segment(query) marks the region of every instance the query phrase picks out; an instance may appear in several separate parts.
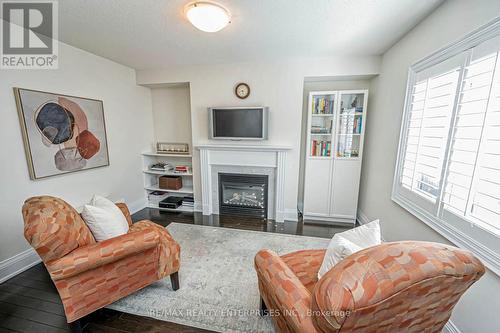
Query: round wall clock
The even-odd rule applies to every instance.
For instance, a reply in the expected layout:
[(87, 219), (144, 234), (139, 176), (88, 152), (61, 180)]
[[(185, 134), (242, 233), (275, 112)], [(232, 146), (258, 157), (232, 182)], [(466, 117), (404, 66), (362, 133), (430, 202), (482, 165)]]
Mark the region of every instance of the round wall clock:
[(243, 99), (247, 98), (250, 94), (250, 88), (248, 84), (244, 83), (238, 83), (235, 88), (235, 94), (238, 98)]

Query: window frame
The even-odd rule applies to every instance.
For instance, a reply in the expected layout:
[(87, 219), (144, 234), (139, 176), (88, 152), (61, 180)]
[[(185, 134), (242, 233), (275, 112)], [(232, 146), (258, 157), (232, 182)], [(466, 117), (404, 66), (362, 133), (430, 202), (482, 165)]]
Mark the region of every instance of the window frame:
[[(411, 111), (411, 102), (412, 90), (417, 78), (417, 74), (422, 71), (438, 64), (462, 53), (470, 52), (472, 48), (488, 40), (500, 35), (500, 16), (485, 25), (475, 30), (459, 40), (435, 52), (410, 66), (408, 72), (403, 114), (392, 189), (391, 199), (396, 203), (429, 226), (457, 246), (468, 250), (474, 253), (491, 271), (500, 276), (500, 249), (490, 245), (500, 242), (500, 237), (484, 228), (448, 211), (442, 213), (442, 197), (444, 178), (440, 179), (440, 189), (441, 193), (436, 200), (435, 207), (420, 195), (406, 189), (400, 182), (403, 169), (404, 159), (407, 142), (407, 135)], [(445, 168), (443, 174), (447, 172), (447, 166), (449, 159), (449, 154), (452, 126), (450, 126), (450, 135), (447, 141), (447, 147), (443, 167)], [(458, 98), (458, 93), (453, 107), (452, 122), (454, 122), (457, 112), (456, 102)], [(454, 216), (447, 221), (439, 218), (446, 215), (453, 214)], [(460, 88), (462, 78), (460, 74), (459, 83)], [(471, 57), (469, 53), (465, 58)]]

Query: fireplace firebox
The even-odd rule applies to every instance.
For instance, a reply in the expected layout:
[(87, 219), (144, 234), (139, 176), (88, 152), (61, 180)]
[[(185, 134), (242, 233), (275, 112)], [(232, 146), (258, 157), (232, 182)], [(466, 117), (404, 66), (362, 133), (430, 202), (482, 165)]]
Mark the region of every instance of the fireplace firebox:
[(244, 215), (262, 218), (267, 218), (268, 210), (268, 175), (220, 173), (218, 173), (219, 187), (219, 214), (225, 214)]

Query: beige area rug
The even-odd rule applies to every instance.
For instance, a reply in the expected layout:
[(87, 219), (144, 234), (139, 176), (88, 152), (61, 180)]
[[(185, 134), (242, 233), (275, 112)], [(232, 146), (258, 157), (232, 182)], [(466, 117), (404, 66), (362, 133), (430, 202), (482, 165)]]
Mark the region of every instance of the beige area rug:
[(327, 248), (329, 239), (252, 231), (176, 223), (172, 223), (166, 228), (179, 243), (181, 247), (180, 290), (172, 291), (169, 277), (167, 277), (107, 307), (124, 312), (195, 327), (221, 332), (274, 332), (270, 317), (260, 317), (258, 313), (259, 305), (259, 294), (253, 260), (255, 255), (260, 249), (267, 248), (281, 254), (303, 249)]

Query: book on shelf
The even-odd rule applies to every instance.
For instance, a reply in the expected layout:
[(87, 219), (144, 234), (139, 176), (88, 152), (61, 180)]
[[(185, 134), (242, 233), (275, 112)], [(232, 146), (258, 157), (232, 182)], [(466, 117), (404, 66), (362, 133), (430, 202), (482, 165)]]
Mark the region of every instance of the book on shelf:
[(362, 130), (362, 117), (356, 117), (354, 120), (353, 129), (353, 133), (356, 134), (361, 134)]
[(311, 143), (311, 150), (310, 152), (311, 156), (327, 157), (330, 156), (331, 152), (331, 142), (329, 141), (312, 140)]
[(169, 195), (168, 193), (161, 191), (155, 191), (148, 193), (148, 201), (153, 204), (157, 204), (161, 201), (168, 197)]
[(311, 129), (311, 133), (314, 134), (327, 134), (331, 133), (331, 132), (330, 128), (323, 127), (319, 126), (312, 126)]
[(188, 196), (184, 196), (183, 201), (183, 206), (188, 207), (194, 207), (194, 197), (191, 195), (186, 195)]
[(314, 96), (312, 100), (312, 113), (315, 114), (333, 114), (334, 102), (334, 100), (329, 98), (325, 98), (325, 96)]

